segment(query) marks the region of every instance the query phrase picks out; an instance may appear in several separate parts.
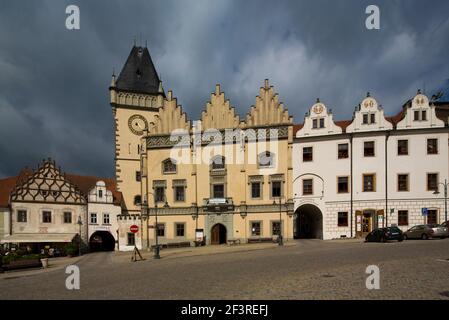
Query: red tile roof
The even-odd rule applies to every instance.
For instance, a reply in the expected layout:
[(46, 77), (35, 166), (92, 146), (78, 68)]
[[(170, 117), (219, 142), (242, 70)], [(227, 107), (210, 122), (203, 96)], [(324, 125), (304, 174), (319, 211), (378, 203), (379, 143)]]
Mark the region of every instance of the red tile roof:
[(10, 178), (0, 179), (0, 208), (4, 208), (8, 207), (9, 203), (9, 197), (12, 190), (13, 190), (16, 185), (18, 178), (19, 177), (8, 177)]

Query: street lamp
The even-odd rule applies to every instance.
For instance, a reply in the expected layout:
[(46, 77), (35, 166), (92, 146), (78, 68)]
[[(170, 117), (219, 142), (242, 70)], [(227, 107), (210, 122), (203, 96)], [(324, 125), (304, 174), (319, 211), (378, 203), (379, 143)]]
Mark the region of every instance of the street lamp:
[[(445, 221), (448, 221), (447, 214), (447, 191), (449, 183), (448, 184), (447, 179), (445, 179), (444, 183), (440, 182), (439, 181), (438, 185), (442, 184), (444, 188), (444, 192), (445, 208)], [(433, 193), (435, 195), (441, 194), (440, 193), (437, 188)]]
[[(155, 208), (155, 237), (156, 243), (154, 255), (154, 259), (160, 259), (160, 250), (158, 242), (158, 213), (157, 215), (158, 208), (156, 198), (154, 194), (153, 193), (149, 193), (152, 194), (154, 198)], [(165, 196), (164, 194), (163, 198), (165, 201), (163, 208), (168, 208), (169, 206)]]
[(79, 256), (81, 256), (81, 227), (83, 224), (81, 218), (81, 216), (78, 216), (78, 220), (77, 223), (79, 226), (79, 242), (78, 240), (79, 244)]
[[(282, 209), (282, 199), (279, 195), (279, 219), (279, 229), (278, 242), (279, 246), (283, 246), (282, 228), (282, 215), (281, 217)], [(274, 200), (273, 203), (273, 205), (276, 205), (276, 200)]]

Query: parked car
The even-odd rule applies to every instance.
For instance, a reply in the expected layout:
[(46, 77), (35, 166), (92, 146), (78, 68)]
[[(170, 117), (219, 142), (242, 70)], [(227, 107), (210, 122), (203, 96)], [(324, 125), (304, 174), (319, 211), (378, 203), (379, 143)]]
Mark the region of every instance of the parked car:
[(426, 240), (432, 238), (444, 238), (448, 237), (448, 228), (437, 224), (429, 224), (425, 225), (418, 225), (411, 228), (404, 233), (404, 239), (421, 239)]
[(385, 228), (381, 228), (375, 229), (368, 234), (365, 238), (366, 242), (384, 242), (392, 240), (398, 240), (399, 242), (403, 241), (403, 233), (399, 228), (395, 227), (387, 227)]

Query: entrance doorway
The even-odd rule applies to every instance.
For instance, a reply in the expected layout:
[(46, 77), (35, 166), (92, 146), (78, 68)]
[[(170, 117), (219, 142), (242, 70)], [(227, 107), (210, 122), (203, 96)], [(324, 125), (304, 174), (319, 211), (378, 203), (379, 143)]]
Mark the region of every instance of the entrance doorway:
[(219, 223), (213, 226), (211, 230), (211, 244), (213, 245), (217, 245), (226, 243), (227, 239), (227, 231), (225, 226)]
[(320, 209), (314, 205), (306, 204), (299, 207), (296, 211), (296, 231), (294, 235), (295, 239), (323, 239), (323, 216)]
[(115, 240), (111, 233), (107, 231), (97, 231), (91, 235), (89, 242), (89, 247), (91, 252), (102, 251), (113, 251), (115, 248)]
[(428, 210), (427, 217), (427, 224), (437, 224), (438, 219), (437, 218), (437, 210)]

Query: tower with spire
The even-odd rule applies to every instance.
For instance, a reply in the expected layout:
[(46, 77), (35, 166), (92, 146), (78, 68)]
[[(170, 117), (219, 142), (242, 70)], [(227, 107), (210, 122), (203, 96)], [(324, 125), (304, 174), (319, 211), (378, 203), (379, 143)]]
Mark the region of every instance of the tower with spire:
[(140, 214), (142, 172), (140, 160), (140, 153), (142, 149), (142, 138), (150, 129), (156, 115), (163, 106), (165, 95), (161, 82), (150, 55), (148, 48), (134, 45), (118, 77), (113, 73), (110, 88), (110, 100), (115, 122), (115, 171), (117, 182), (117, 187), (123, 194), (125, 208), (123, 208), (125, 214)]

